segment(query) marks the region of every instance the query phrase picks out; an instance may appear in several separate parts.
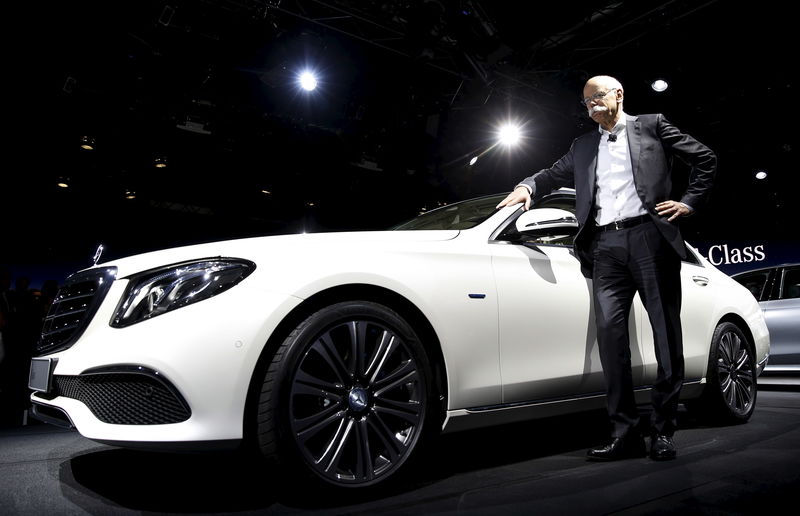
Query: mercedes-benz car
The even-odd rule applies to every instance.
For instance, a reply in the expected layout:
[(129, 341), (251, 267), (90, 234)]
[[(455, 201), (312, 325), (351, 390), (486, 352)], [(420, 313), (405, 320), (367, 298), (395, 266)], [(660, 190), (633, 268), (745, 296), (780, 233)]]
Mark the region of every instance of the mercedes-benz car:
[(764, 372), (769, 375), (795, 375), (800, 373), (800, 264), (794, 263), (761, 268), (732, 275), (734, 279), (746, 287), (754, 296), (763, 310), (770, 335), (770, 360)]
[[(575, 191), (561, 190), (537, 200), (529, 212), (518, 206), (495, 208), (504, 195), (487, 196), (442, 207), (389, 230), (274, 236), (233, 240), (162, 250), (97, 265), (68, 277), (51, 309), (29, 374), (34, 414), (45, 421), (72, 426), (89, 439), (118, 446), (175, 449), (242, 446), (309, 477), (338, 486), (365, 487), (393, 478), (434, 434), (602, 408), (605, 404), (603, 377), (597, 348), (590, 280), (583, 277), (571, 246), (578, 225), (573, 213)], [(758, 376), (767, 361), (770, 340), (761, 309), (748, 291), (692, 250), (682, 267), (685, 382), (681, 395), (688, 406), (724, 420), (745, 422), (754, 411)], [(648, 317), (637, 296), (630, 317), (631, 350), (638, 400), (646, 404), (657, 369)]]

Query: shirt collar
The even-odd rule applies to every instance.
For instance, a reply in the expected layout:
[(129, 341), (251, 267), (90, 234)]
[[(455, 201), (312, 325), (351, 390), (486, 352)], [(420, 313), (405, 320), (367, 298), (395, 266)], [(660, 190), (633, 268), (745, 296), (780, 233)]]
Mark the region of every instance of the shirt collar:
[(612, 129), (611, 131), (605, 130), (602, 126), (598, 125), (598, 129), (602, 136), (603, 135), (614, 134), (618, 135), (626, 129), (627, 119), (627, 115), (623, 112), (621, 112), (620, 117), (618, 121)]

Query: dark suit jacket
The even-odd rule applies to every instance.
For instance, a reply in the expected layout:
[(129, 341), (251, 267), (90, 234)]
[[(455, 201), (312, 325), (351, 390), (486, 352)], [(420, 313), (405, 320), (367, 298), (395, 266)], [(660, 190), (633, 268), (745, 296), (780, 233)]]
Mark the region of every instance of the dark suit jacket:
[[(672, 157), (677, 157), (691, 167), (688, 186), (680, 200), (696, 210), (706, 201), (716, 170), (716, 156), (710, 149), (690, 136), (683, 133), (660, 114), (649, 114), (636, 116), (627, 115), (627, 133), (635, 186), (640, 199), (662, 234), (682, 259), (686, 257), (685, 245), (677, 224), (657, 215), (655, 204), (670, 199), (672, 189), (671, 170)], [(560, 187), (574, 187), (576, 191), (576, 216), (580, 224), (580, 229), (575, 239), (575, 251), (580, 260), (584, 274), (589, 275), (592, 266), (589, 248), (592, 241), (594, 225), (597, 151), (601, 135), (597, 129), (575, 139), (568, 152), (551, 166), (522, 181), (533, 189), (537, 197)]]

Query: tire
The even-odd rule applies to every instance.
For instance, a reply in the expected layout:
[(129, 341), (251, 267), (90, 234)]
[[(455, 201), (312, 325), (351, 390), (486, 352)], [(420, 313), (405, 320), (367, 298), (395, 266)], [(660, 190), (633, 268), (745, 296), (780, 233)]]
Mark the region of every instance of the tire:
[(365, 487), (384, 482), (397, 474), (423, 441), (423, 434), (433, 429), (434, 409), (431, 367), (422, 344), (411, 326), (393, 310), (372, 302), (354, 301), (335, 304), (317, 311), (296, 327), (278, 349), (265, 376), (259, 402), (257, 421), (259, 447), (264, 455), (330, 485), (341, 487)]
[(702, 395), (693, 408), (697, 415), (709, 419), (713, 422), (727, 424), (743, 423), (749, 420), (756, 406), (757, 388), (755, 360), (752, 346), (737, 325), (726, 321), (717, 327), (712, 338), (707, 375), (707, 384)]

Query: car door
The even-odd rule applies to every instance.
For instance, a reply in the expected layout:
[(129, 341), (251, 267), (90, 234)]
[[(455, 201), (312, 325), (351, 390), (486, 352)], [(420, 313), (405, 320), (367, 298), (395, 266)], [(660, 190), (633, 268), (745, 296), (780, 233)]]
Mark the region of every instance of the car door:
[[(704, 376), (707, 367), (711, 336), (717, 321), (710, 320), (708, 307), (713, 305), (713, 284), (710, 276), (695, 255), (690, 248), (686, 258), (681, 265), (681, 287), (682, 291), (681, 316), (685, 371), (685, 382), (698, 381)], [(657, 375), (657, 364), (654, 345), (650, 344), (643, 348), (644, 364), (644, 385), (653, 385)], [(652, 344), (653, 338), (652, 329), (645, 310), (642, 328), (642, 340)]]
[[(499, 340), (504, 403), (541, 401), (573, 396), (604, 393), (604, 383), (597, 345), (590, 280), (581, 275), (578, 259), (573, 255), (571, 237), (556, 241), (551, 238), (530, 239), (515, 242), (497, 241), (492, 252), (492, 265), (498, 292), (499, 314)], [(641, 304), (636, 297), (630, 320), (630, 328), (634, 382), (641, 383), (643, 374), (640, 338)], [(547, 203), (538, 203), (536, 207), (546, 207)]]
[(770, 334), (770, 354), (769, 365), (771, 371), (780, 370), (787, 371), (800, 370), (800, 265), (786, 266), (779, 272), (769, 300), (760, 302)]

